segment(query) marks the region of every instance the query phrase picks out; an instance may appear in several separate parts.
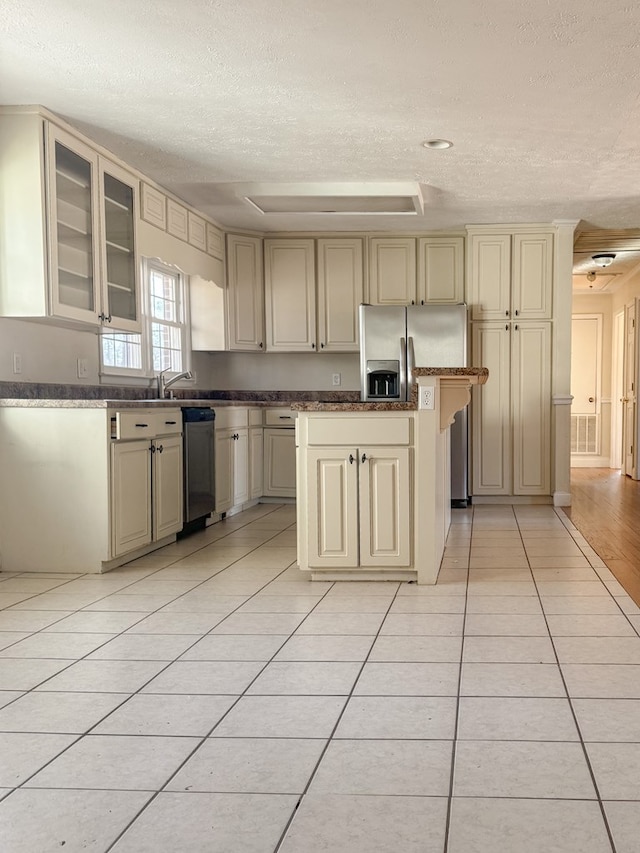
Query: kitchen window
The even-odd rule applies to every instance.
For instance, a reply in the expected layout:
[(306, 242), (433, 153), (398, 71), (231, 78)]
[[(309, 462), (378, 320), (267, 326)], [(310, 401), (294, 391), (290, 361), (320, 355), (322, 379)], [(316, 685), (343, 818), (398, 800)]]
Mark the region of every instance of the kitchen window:
[(151, 377), (161, 371), (180, 372), (189, 368), (188, 332), (186, 302), (186, 277), (178, 270), (155, 260), (143, 259), (142, 268), (142, 333), (104, 332), (101, 336), (101, 357), (102, 373), (111, 375)]

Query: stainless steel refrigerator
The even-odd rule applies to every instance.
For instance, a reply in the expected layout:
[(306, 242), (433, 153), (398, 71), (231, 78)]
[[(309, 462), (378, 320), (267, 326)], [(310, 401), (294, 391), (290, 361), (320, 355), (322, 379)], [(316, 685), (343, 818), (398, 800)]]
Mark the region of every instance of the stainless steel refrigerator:
[[(413, 367), (464, 367), (468, 365), (467, 332), (468, 322), (466, 305), (426, 305), (391, 306), (360, 305), (360, 340), (361, 394), (363, 401), (409, 400), (413, 383)], [(466, 506), (468, 502), (468, 425), (466, 409), (457, 414), (451, 430), (451, 496), (453, 506)]]

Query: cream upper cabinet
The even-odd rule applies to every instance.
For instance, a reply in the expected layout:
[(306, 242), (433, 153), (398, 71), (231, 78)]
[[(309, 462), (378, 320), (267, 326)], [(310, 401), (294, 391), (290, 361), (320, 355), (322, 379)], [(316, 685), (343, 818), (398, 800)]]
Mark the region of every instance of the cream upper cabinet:
[(464, 237), (459, 237), (418, 238), (417, 302), (422, 303), (446, 303), (456, 304), (464, 302)]
[(97, 153), (80, 140), (34, 113), (0, 115), (0, 207), (12, 214), (0, 217), (0, 316), (49, 317), (84, 326), (106, 325), (115, 330), (140, 331), (138, 268), (135, 228), (138, 206), (138, 180)]
[(468, 265), (469, 299), (472, 319), (496, 320), (507, 319), (552, 319), (553, 237), (552, 233), (522, 233), (510, 234), (471, 234), (469, 240)]
[(415, 304), (417, 298), (416, 283), (416, 240), (412, 238), (369, 238), (369, 285), (368, 302), (372, 304), (391, 305)]
[(473, 389), (472, 420), (472, 495), (549, 495), (551, 479), (551, 323), (546, 321), (488, 322), (474, 323), (472, 331), (472, 356), (474, 365), (488, 367), (490, 378), (486, 385)]
[(153, 225), (162, 230), (166, 230), (167, 221), (166, 196), (160, 191), (144, 182), (141, 182), (141, 218)]
[(469, 300), (472, 319), (508, 319), (511, 315), (511, 235), (484, 235), (472, 234), (469, 239), (468, 249), (469, 267), (468, 277), (469, 287)]
[(173, 236), (185, 241), (188, 241), (189, 234), (188, 229), (188, 209), (173, 199), (167, 197), (167, 232)]
[(141, 330), (141, 319), (139, 267), (136, 243), (136, 224), (138, 217), (138, 184), (134, 177), (114, 164), (99, 157), (99, 167), (101, 191), (103, 240), (101, 240), (102, 253), (102, 313), (100, 319), (116, 330), (134, 332)]
[(512, 254), (513, 258), (512, 306), (513, 317), (517, 319), (550, 319), (552, 315), (553, 235), (544, 233), (537, 234), (514, 234)]
[(267, 345), (267, 351), (316, 351), (316, 295), (314, 239), (274, 239), (268, 238), (264, 240), (265, 262), (265, 290)]
[(228, 302), (229, 350), (264, 351), (264, 305), (262, 240), (258, 238), (233, 234), (227, 234)]
[(337, 239), (317, 239), (318, 274), (317, 302), (318, 322), (318, 348), (320, 352), (343, 352), (359, 350), (358, 306), (363, 302), (363, 239)]

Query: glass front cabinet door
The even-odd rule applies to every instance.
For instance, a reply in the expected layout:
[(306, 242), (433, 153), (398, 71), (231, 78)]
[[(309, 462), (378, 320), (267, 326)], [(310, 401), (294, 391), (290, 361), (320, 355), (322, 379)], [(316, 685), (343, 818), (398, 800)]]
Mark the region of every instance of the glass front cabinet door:
[(135, 241), (135, 226), (137, 210), (137, 183), (128, 173), (103, 158), (72, 136), (50, 124), (48, 128), (50, 284), (51, 313), (55, 316), (105, 327), (115, 331), (140, 331), (138, 272)]
[(106, 326), (119, 331), (140, 331), (138, 272), (135, 241), (135, 226), (137, 211), (137, 182), (128, 173), (111, 163), (100, 158), (101, 211), (104, 236), (102, 243), (102, 284), (103, 304), (100, 319)]
[(51, 313), (55, 316), (97, 324), (99, 320), (99, 259), (97, 249), (97, 237), (99, 230), (98, 208), (96, 202), (96, 179), (98, 168), (98, 155), (69, 135), (49, 125), (50, 265), (50, 285)]

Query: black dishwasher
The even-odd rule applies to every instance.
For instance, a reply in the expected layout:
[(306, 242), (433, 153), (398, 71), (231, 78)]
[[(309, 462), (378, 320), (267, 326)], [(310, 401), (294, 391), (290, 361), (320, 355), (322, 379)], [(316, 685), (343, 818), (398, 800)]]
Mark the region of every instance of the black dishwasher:
[(189, 407), (182, 409), (184, 431), (183, 436), (184, 466), (184, 521), (185, 525), (204, 518), (215, 510), (215, 454), (214, 429), (215, 411), (208, 407)]

